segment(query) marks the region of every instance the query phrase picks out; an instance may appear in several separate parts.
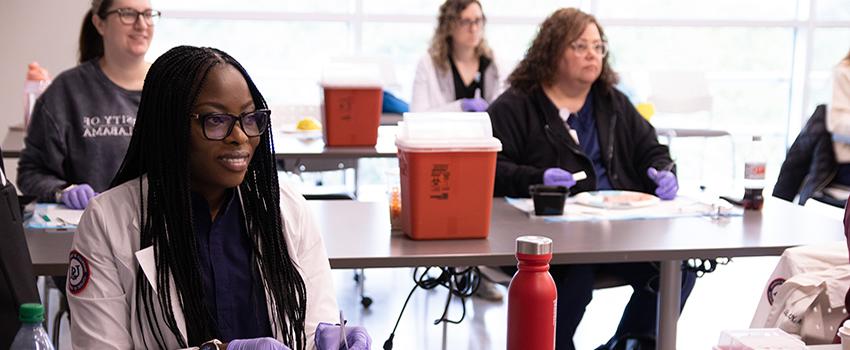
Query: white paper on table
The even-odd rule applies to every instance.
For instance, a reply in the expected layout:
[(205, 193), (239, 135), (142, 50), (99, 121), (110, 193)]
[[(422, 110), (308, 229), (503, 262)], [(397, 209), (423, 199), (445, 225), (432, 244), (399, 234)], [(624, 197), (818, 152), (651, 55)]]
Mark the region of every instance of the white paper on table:
[(52, 220), (60, 220), (67, 225), (78, 225), (82, 215), (84, 211), (80, 210), (69, 209), (63, 206), (52, 206), (48, 207), (45, 214)]
[[(723, 216), (737, 216), (742, 215), (742, 210), (725, 206), (720, 207), (719, 213), (717, 206), (691, 198), (683, 196), (678, 196), (673, 200), (666, 201), (662, 200), (658, 204), (644, 207), (623, 209), (609, 209), (592, 207), (576, 203), (574, 198), (570, 198), (566, 201), (563, 215), (557, 216), (539, 216), (549, 221), (580, 221), (603, 220), (624, 220), (651, 219), (718, 215)], [(509, 204), (522, 211), (534, 216), (534, 207), (533, 200), (529, 198), (520, 199), (512, 198), (505, 198)]]

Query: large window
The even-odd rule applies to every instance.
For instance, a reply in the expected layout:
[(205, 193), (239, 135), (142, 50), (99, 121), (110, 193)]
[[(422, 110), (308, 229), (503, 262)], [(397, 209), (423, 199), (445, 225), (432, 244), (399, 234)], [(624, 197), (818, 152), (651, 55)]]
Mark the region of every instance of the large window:
[[(740, 164), (750, 135), (761, 134), (772, 146), (770, 175), (775, 176), (785, 151), (816, 104), (829, 102), (831, 88), (829, 71), (850, 49), (850, 2), (846, 0), (773, 0), (768, 5), (762, 0), (536, 0), (528, 1), (482, 0), (488, 20), (485, 33), (500, 63), (507, 71), (522, 58), (542, 19), (559, 7), (574, 6), (598, 16), (610, 41), (613, 68), (622, 74), (622, 87), (637, 104), (653, 93), (645, 78), (658, 70), (697, 71), (705, 76), (713, 100), (710, 116), (693, 119), (670, 118), (660, 115), (652, 121), (658, 127), (675, 127), (700, 122), (701, 126), (728, 130), (734, 133), (737, 159), (710, 154), (722, 161)], [(388, 89), (409, 101), (416, 62), (426, 53), (441, 0), (333, 0), (313, 2), (290, 0), (254, 0), (230, 1), (169, 0), (154, 3), (163, 11), (149, 59), (153, 59), (167, 49), (180, 44), (212, 46), (223, 49), (238, 58), (251, 73), (272, 105), (319, 105), (318, 85), (325, 62), (339, 57), (368, 56), (390, 63), (395, 77)], [(703, 169), (692, 177), (713, 177)], [(680, 154), (691, 152), (689, 146), (678, 146)]]

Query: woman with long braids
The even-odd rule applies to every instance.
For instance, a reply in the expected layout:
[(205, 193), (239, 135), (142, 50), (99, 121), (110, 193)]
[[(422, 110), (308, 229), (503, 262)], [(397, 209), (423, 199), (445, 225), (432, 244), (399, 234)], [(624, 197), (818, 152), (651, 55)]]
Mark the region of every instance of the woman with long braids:
[[(269, 110), (264, 99), (243, 67), (229, 55), (216, 49), (181, 46), (169, 50), (154, 62), (146, 77), (135, 127), (128, 151), (110, 189), (92, 200), (81, 220), (70, 255), (67, 289), (71, 311), (71, 330), (74, 349), (172, 349), (199, 346), (203, 349), (339, 349), (341, 327), (321, 322), (339, 319), (325, 246), (303, 198), (284, 183), (279, 185), (275, 165)], [(347, 327), (346, 338), (351, 349), (368, 349), (371, 341), (362, 327)]]

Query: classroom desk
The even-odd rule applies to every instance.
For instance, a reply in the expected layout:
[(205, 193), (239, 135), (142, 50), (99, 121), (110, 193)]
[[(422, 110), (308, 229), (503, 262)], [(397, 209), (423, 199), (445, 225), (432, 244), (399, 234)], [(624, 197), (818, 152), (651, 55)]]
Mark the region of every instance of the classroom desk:
[[(295, 158), (304, 159), (328, 158), (351, 159), (378, 157), (396, 157), (396, 149), (394, 143), (396, 126), (402, 115), (397, 114), (382, 114), (381, 119), (381, 125), (378, 130), (378, 144), (374, 147), (325, 147), (322, 138), (307, 140), (299, 139), (296, 134), (284, 132), (280, 125), (275, 124), (273, 129), (275, 142), (276, 158), (281, 159)], [(25, 132), (22, 125), (10, 126), (2, 144), (2, 158), (19, 158), (24, 145)]]
[[(661, 261), (658, 349), (675, 349), (680, 299), (680, 261), (693, 257), (731, 257), (779, 255), (788, 247), (844, 240), (842, 223), (785, 201), (768, 198), (762, 211), (747, 211), (743, 217), (728, 217), (713, 219), (703, 217), (626, 221), (546, 222), (538, 218), (531, 218), (507, 204), (503, 199), (494, 199), (489, 239), (418, 241), (411, 240), (398, 233), (390, 233), (386, 203), (346, 201), (310, 201), (323, 236), (332, 268), (416, 267), (421, 266), (514, 265), (515, 238), (522, 235), (546, 235), (554, 240), (553, 264), (597, 263)], [(28, 230), (27, 237), (36, 274), (64, 274), (72, 233), (48, 233)]]

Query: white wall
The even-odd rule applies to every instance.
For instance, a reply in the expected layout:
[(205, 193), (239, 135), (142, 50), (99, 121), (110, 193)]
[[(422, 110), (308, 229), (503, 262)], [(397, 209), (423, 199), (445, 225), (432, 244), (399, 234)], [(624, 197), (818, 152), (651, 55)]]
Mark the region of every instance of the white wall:
[(4, 138), (10, 125), (21, 123), (23, 119), (23, 87), (28, 63), (35, 60), (47, 68), (52, 78), (63, 71), (76, 65), (77, 44), (83, 16), (90, 6), (90, 1), (84, 0), (1, 0), (0, 5), (0, 106), (3, 110), (0, 114), (0, 141)]

